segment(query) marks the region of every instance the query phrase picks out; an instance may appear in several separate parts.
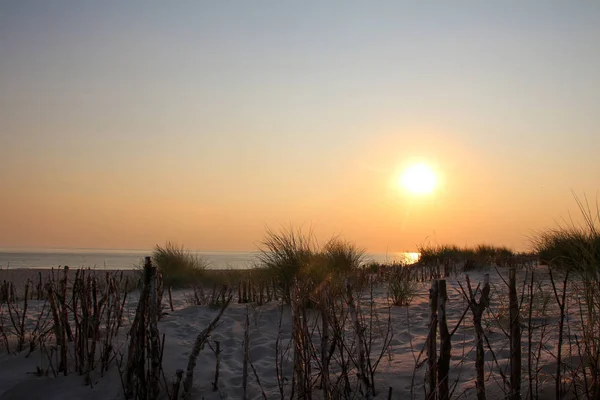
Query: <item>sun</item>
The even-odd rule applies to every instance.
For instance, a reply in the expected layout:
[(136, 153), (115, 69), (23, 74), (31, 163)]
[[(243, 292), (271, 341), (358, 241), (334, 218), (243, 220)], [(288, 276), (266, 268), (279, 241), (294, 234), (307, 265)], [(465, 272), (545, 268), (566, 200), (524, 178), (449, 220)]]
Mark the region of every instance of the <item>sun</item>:
[(401, 187), (412, 194), (423, 195), (432, 193), (436, 186), (437, 180), (434, 171), (428, 166), (424, 164), (413, 164), (405, 169), (402, 173), (398, 182)]

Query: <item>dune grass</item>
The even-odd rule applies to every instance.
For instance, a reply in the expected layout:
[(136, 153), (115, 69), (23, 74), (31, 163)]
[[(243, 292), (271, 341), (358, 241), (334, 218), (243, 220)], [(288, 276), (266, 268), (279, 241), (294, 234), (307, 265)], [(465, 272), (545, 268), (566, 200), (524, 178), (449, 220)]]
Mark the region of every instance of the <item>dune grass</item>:
[(591, 208), (586, 197), (582, 200), (574, 195), (583, 221), (578, 224), (572, 221), (561, 226), (538, 233), (536, 237), (532, 238), (532, 247), (539, 256), (541, 262), (552, 267), (566, 268), (582, 274), (584, 278), (599, 280), (598, 274), (600, 270), (600, 205), (596, 204), (595, 211)]
[(551, 229), (541, 233), (535, 239), (534, 245), (542, 263), (552, 266), (558, 267), (562, 267), (581, 272), (594, 265), (600, 260), (600, 238), (596, 232), (588, 232), (581, 228), (571, 226), (571, 227)]
[(315, 240), (312, 232), (305, 233), (300, 229), (296, 229), (292, 227), (276, 232), (268, 229), (264, 240), (262, 241), (260, 249), (261, 253), (259, 257), (260, 262), (271, 274), (281, 292), (282, 297), (286, 303), (291, 303), (290, 290), (294, 281), (301, 271), (306, 268), (313, 258), (315, 251)]
[(417, 247), (420, 254), (419, 263), (426, 264), (435, 264), (449, 259), (454, 262), (463, 262), (471, 264), (475, 266), (482, 266), (491, 263), (494, 259), (513, 256), (515, 252), (509, 248), (504, 246), (495, 246), (484, 244), (480, 244), (473, 247), (460, 247), (456, 245), (424, 245)]
[(393, 269), (388, 282), (388, 291), (394, 305), (399, 306), (409, 306), (417, 292), (418, 286), (416, 280), (412, 279), (409, 269), (402, 265), (392, 267)]
[(345, 277), (350, 277), (358, 268), (362, 266), (364, 259), (364, 251), (350, 242), (342, 240), (338, 237), (333, 237), (317, 252), (313, 256), (312, 261), (308, 264), (306, 270), (302, 271), (302, 276), (317, 284), (326, 280), (339, 282), (343, 282)]
[(264, 270), (275, 280), (284, 300), (288, 303), (291, 301), (290, 290), (295, 281), (302, 280), (304, 287), (313, 288), (325, 281), (337, 277), (349, 276), (362, 265), (364, 258), (364, 250), (360, 249), (350, 242), (345, 241), (336, 236), (331, 239), (320, 249), (311, 231), (305, 232), (301, 229), (290, 227), (277, 232), (268, 229), (260, 249), (261, 253), (259, 260)]
[(578, 224), (572, 221), (565, 225), (542, 232), (532, 239), (533, 248), (537, 252), (542, 263), (547, 264), (551, 271), (557, 269), (572, 273), (575, 279), (570, 279), (575, 291), (580, 293), (584, 296), (575, 296), (573, 300), (576, 305), (582, 328), (581, 339), (575, 340), (578, 351), (583, 355), (583, 371), (590, 383), (585, 388), (586, 398), (600, 399), (600, 205), (596, 202), (595, 211), (590, 207), (586, 197), (582, 200), (574, 196), (580, 211), (583, 222)]
[(325, 245), (322, 251), (327, 261), (327, 267), (331, 273), (342, 274), (349, 273), (358, 268), (363, 264), (365, 252), (364, 249), (359, 248), (351, 242), (345, 241), (337, 237), (334, 237)]
[(164, 285), (176, 288), (183, 287), (189, 287), (197, 284), (205, 274), (208, 264), (205, 260), (193, 254), (188, 250), (171, 242), (167, 242), (164, 246), (156, 245), (152, 255), (153, 262), (157, 267), (163, 278)]

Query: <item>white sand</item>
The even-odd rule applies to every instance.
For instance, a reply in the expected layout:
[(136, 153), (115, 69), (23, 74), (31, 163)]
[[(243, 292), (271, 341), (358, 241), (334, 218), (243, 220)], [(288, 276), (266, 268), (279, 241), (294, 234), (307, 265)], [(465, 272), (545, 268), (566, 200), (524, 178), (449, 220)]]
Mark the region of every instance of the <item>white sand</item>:
[[(280, 305), (273, 302), (261, 306), (240, 304), (233, 304), (227, 309), (209, 343), (220, 341), (222, 351), (218, 392), (211, 388), (215, 370), (215, 355), (208, 346), (201, 352), (195, 372), (193, 399), (242, 399), (243, 343), (246, 311), (250, 316), (250, 357), (268, 399), (280, 398), (276, 379), (275, 346), (278, 336), (280, 313)], [(424, 399), (424, 377), (426, 363), (415, 371), (415, 360), (424, 345), (428, 330), (429, 317), (428, 296), (429, 282), (419, 285), (419, 292), (410, 307), (391, 307), (391, 318), (393, 337), (389, 351), (382, 359), (375, 377), (375, 383), (379, 398), (386, 398), (390, 386), (395, 400), (410, 398), (412, 386), (414, 398)], [(48, 368), (48, 363), (37, 350), (27, 357), (27, 349), (19, 354), (6, 354), (5, 349), (0, 349), (0, 399), (123, 399), (122, 384), (115, 366), (104, 376), (93, 376), (93, 386), (84, 386), (84, 378), (72, 372), (66, 377), (39, 377), (35, 375), (36, 367)], [(205, 328), (218, 311), (207, 306), (191, 306), (186, 303), (187, 292), (177, 290), (174, 294), (175, 311), (163, 317), (159, 325), (160, 333), (166, 335), (163, 365), (166, 377), (170, 384), (174, 378), (176, 370), (186, 368), (189, 353), (197, 334)], [(454, 398), (475, 398), (475, 372), (474, 368), (475, 346), (470, 310), (452, 340), (452, 357), (450, 375), (451, 386), (457, 380)], [(492, 272), (492, 307), (485, 323), (489, 337), (500, 363), (505, 368), (508, 364), (508, 340), (491, 315), (499, 315), (499, 322), (507, 321), (502, 304), (507, 303), (506, 289), (496, 273)], [(451, 332), (465, 309), (466, 303), (457, 290), (456, 279), (448, 279), (448, 324)], [(500, 376), (496, 373), (487, 382), (488, 399), (503, 398)], [(284, 306), (281, 337), (283, 349), (287, 346), (291, 337), (290, 309)], [(385, 287), (377, 287), (376, 305), (381, 319), (385, 323), (388, 307)], [(249, 368), (249, 399), (262, 399), (261, 390), (253, 373)], [(527, 392), (527, 331), (523, 330), (523, 394)], [(28, 326), (34, 326), (43, 302), (31, 301), (28, 316)], [(284, 372), (288, 380), (286, 390), (289, 395), (292, 374), (291, 363), (287, 363)], [(556, 318), (551, 318), (546, 335), (553, 336), (556, 329)], [(5, 330), (9, 329), (10, 324), (3, 304), (1, 319)], [(486, 349), (486, 370), (495, 369), (490, 352)], [(136, 297), (132, 295), (128, 310), (128, 317), (133, 318)], [(553, 380), (546, 376), (545, 392), (553, 393)], [(475, 287), (482, 278), (483, 274), (479, 272), (471, 274)], [(550, 357), (544, 353), (549, 362), (544, 369), (553, 372), (555, 367)], [(376, 358), (381, 341), (377, 339), (372, 356)], [(320, 390), (314, 389), (314, 398), (320, 398)], [(548, 346), (550, 352), (555, 341), (550, 339)], [(543, 317), (537, 316), (537, 323), (545, 322)], [(363, 302), (362, 311), (366, 312), (367, 304)], [(549, 306), (555, 306), (552, 298)], [(464, 277), (459, 277), (464, 286)]]

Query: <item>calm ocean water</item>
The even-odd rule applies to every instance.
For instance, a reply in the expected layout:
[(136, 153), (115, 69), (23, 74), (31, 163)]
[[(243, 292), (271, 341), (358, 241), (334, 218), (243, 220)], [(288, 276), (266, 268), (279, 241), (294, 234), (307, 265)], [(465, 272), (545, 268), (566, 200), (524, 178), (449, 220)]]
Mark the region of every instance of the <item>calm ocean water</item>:
[[(73, 268), (80, 267), (88, 267), (102, 269), (132, 269), (142, 264), (144, 256), (150, 255), (151, 251), (137, 250), (93, 250), (65, 249), (45, 250), (0, 250), (0, 268), (50, 268), (68, 265)], [(198, 252), (193, 253), (208, 261), (210, 268), (217, 269), (241, 269), (253, 267), (258, 260), (258, 252)], [(385, 262), (414, 260), (415, 253), (367, 253), (364, 260), (379, 262)]]

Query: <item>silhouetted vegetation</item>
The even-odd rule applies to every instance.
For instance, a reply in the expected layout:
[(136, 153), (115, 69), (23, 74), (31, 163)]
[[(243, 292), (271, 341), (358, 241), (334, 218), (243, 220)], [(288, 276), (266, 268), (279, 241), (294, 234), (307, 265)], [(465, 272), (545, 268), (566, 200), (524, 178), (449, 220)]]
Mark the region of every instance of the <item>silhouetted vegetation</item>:
[[(548, 265), (553, 288), (561, 313), (561, 331), (563, 323), (567, 300), (564, 294), (570, 280), (572, 281), (573, 291), (581, 295), (574, 297), (581, 324), (581, 338), (575, 338), (577, 350), (584, 361), (580, 367), (587, 380), (575, 390), (584, 394), (585, 398), (600, 399), (600, 243), (600, 206), (596, 203), (596, 211), (591, 210), (586, 198), (582, 200), (574, 196), (584, 221), (579, 225), (574, 223), (545, 231), (533, 239), (533, 248), (537, 252), (542, 263)], [(558, 270), (565, 274), (562, 300), (559, 299), (552, 274), (552, 270)], [(557, 382), (556, 394), (563, 390)], [(568, 277), (571, 272), (575, 279)], [(560, 365), (556, 375), (560, 374)]]
[(535, 239), (534, 245), (542, 263), (558, 267), (564, 267), (575, 270), (582, 270), (587, 264), (597, 264), (592, 261), (600, 260), (600, 237), (597, 232), (587, 232), (583, 229), (572, 227), (564, 228), (552, 229), (542, 233)]
[(197, 284), (205, 274), (208, 264), (205, 260), (193, 254), (188, 250), (171, 242), (167, 242), (164, 247), (159, 245), (156, 246), (152, 254), (152, 259), (158, 270), (162, 276), (165, 286), (180, 287), (188, 287)]
[(424, 264), (431, 264), (442, 263), (446, 261), (457, 262), (463, 262), (474, 267), (479, 267), (493, 263), (497, 260), (514, 256), (515, 252), (504, 246), (493, 246), (484, 244), (480, 244), (473, 247), (461, 247), (454, 245), (439, 245), (435, 246), (427, 245), (421, 246), (417, 249), (420, 254), (419, 263)]
[(262, 243), (261, 254), (259, 258), (261, 262), (271, 273), (279, 288), (286, 303), (290, 303), (290, 290), (294, 280), (302, 270), (306, 268), (312, 260), (314, 256), (315, 241), (311, 233), (306, 234), (300, 229), (289, 228), (278, 232), (268, 230), (265, 238)]
[(393, 268), (388, 281), (388, 287), (389, 295), (394, 305), (399, 306), (409, 306), (418, 289), (418, 282), (411, 276), (411, 272), (409, 269), (402, 266), (393, 267)]
[[(267, 274), (276, 282), (278, 289), (286, 303), (291, 302), (290, 291), (293, 284), (299, 280), (303, 281), (302, 285), (307, 291), (319, 284), (334, 277), (342, 277), (349, 276), (363, 264), (364, 251), (358, 248), (354, 244), (335, 237), (328, 241), (323, 247), (319, 248), (311, 232), (306, 233), (299, 229), (289, 228), (276, 232), (268, 230), (265, 238), (262, 243), (260, 261)], [(264, 277), (265, 271), (261, 271)]]

